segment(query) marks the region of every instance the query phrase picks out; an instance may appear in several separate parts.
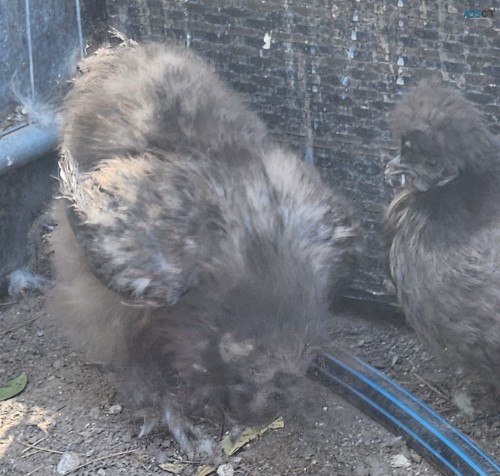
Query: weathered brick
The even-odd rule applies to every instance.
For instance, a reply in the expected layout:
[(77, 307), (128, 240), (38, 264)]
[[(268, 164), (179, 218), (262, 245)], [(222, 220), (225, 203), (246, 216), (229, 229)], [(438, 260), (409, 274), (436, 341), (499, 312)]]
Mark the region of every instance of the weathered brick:
[(486, 66), (481, 69), (482, 73), (490, 76), (496, 80), (500, 80), (500, 66)]
[(466, 97), (470, 100), (478, 105), (486, 105), (491, 103), (492, 99), (491, 95), (486, 94), (482, 94), (471, 92), (465, 94)]
[(445, 61), (443, 64), (447, 72), (456, 73), (464, 73), (470, 71), (470, 65), (462, 63), (458, 63)]

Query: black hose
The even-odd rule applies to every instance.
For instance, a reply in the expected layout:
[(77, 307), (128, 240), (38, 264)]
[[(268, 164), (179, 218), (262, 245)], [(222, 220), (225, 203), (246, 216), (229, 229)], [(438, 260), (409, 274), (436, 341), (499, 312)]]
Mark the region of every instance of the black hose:
[(313, 374), (344, 398), (378, 421), (395, 434), (404, 438), (407, 443), (445, 475), (480, 476), (500, 475), (500, 466), (474, 443), (435, 412), (414, 396), (365, 362), (338, 347), (334, 347), (331, 354), (325, 353), (312, 368)]

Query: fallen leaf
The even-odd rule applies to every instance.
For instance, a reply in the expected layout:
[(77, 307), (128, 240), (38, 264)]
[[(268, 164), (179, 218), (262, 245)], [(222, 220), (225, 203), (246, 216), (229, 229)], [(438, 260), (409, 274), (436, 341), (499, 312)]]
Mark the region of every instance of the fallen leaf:
[(23, 391), (27, 384), (28, 378), (27, 374), (24, 372), (19, 375), (19, 376), (12, 380), (4, 387), (0, 387), (0, 402), (11, 398), (17, 395)]
[(222, 449), (227, 456), (230, 456), (234, 454), (251, 441), (255, 440), (265, 433), (268, 429), (279, 429), (284, 428), (284, 421), (282, 417), (280, 417), (264, 427), (246, 427), (241, 433), (234, 443), (231, 440), (230, 435), (226, 435), (221, 442)]
[(149, 462), (150, 458), (147, 454), (135, 453), (136, 452), (132, 453), (132, 459), (138, 463), (144, 464), (148, 462)]
[(163, 464), (159, 464), (159, 467), (163, 470), (168, 472), (172, 474), (180, 474), (183, 470), (185, 466), (186, 465), (181, 464), (165, 463)]
[(204, 466), (199, 467), (197, 471), (197, 476), (208, 476), (212, 474), (216, 471), (215, 467), (207, 465), (202, 465)]
[(279, 417), (268, 425), (268, 429), (283, 429), (285, 425), (282, 417)]

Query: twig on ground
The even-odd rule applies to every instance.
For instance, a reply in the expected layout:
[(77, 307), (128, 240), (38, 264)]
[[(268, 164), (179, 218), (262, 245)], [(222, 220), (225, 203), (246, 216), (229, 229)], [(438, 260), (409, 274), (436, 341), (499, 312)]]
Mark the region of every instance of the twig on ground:
[(41, 317), (42, 316), (37, 316), (24, 322), (18, 325), (4, 331), (0, 332), (0, 336), (2, 336), (14, 331), (27, 325), (35, 321)]
[(183, 464), (200, 465), (200, 466), (204, 464), (204, 463), (200, 461), (186, 460), (181, 460), (174, 458), (167, 458), (167, 460), (169, 463), (176, 464)]
[(121, 452), (111, 454), (101, 457), (90, 460), (65, 473), (65, 476), (75, 472), (76, 471), (92, 464), (103, 460), (115, 457), (119, 457), (124, 456), (128, 454), (132, 454), (138, 450), (134, 449), (133, 450), (129, 450)]
[[(22, 457), (22, 458), (29, 457), (41, 451), (39, 450), (34, 450), (31, 448), (26, 448), (21, 451)], [(49, 437), (47, 430), (43, 430), (45, 434), (45, 436), (41, 438), (34, 443), (33, 442), (33, 446), (37, 446), (38, 445), (43, 441)], [(29, 453), (28, 454), (29, 451), (33, 451)]]
[[(31, 448), (27, 447), (28, 448), (24, 448), (21, 453), (22, 454), (21, 458), (24, 458), (29, 457), (40, 452), (41, 450)], [(43, 438), (39, 440), (32, 444), (36, 447), (41, 441), (42, 441), (47, 438), (43, 437), (45, 438)]]
[(414, 371), (413, 370), (413, 375), (430, 389), (443, 398), (448, 402), (450, 402), (450, 398), (434, 386), (428, 382), (419, 375)]
[(32, 449), (44, 452), (48, 452), (58, 454), (64, 454), (64, 452), (56, 450), (50, 449), (51, 448), (40, 447), (33, 444), (24, 443), (24, 442), (18, 440), (19, 443), (24, 446), (30, 449)]
[(26, 476), (30, 476), (32, 475), (39, 470), (45, 467), (43, 466), (45, 465), (41, 465), (39, 466), (28, 473), (27, 474)]

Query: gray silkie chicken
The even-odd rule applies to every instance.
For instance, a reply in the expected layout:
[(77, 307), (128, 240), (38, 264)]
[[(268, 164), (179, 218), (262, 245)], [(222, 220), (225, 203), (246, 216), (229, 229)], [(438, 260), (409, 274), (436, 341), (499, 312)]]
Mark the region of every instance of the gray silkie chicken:
[(260, 118), (220, 81), (210, 67), (196, 55), (180, 47), (149, 45), (105, 50), (86, 60), (65, 102), (60, 165), (61, 201), (59, 207), (59, 229), (54, 239), (57, 280), (53, 310), (74, 340), (83, 346), (92, 360), (110, 364), (146, 417), (140, 434), (149, 433), (156, 423), (166, 426), (187, 454), (211, 453), (215, 447), (194, 422), (198, 416), (239, 424), (260, 424), (288, 411), (294, 413), (307, 393), (306, 368), (328, 337), (329, 299), (339, 293), (355, 266), (360, 248), (360, 233), (350, 203), (322, 183), (317, 172), (292, 153), (272, 143)]
[(402, 185), (388, 209), (385, 228), (387, 238), (390, 271), (400, 303), (409, 323), (423, 342), (450, 362), (500, 389), (500, 159), (498, 138), (490, 132), (484, 119), (476, 109), (458, 90), (435, 79), (425, 79), (398, 103), (391, 117), (392, 130), (401, 143), (400, 156), (389, 163), (386, 169), (386, 178)]

